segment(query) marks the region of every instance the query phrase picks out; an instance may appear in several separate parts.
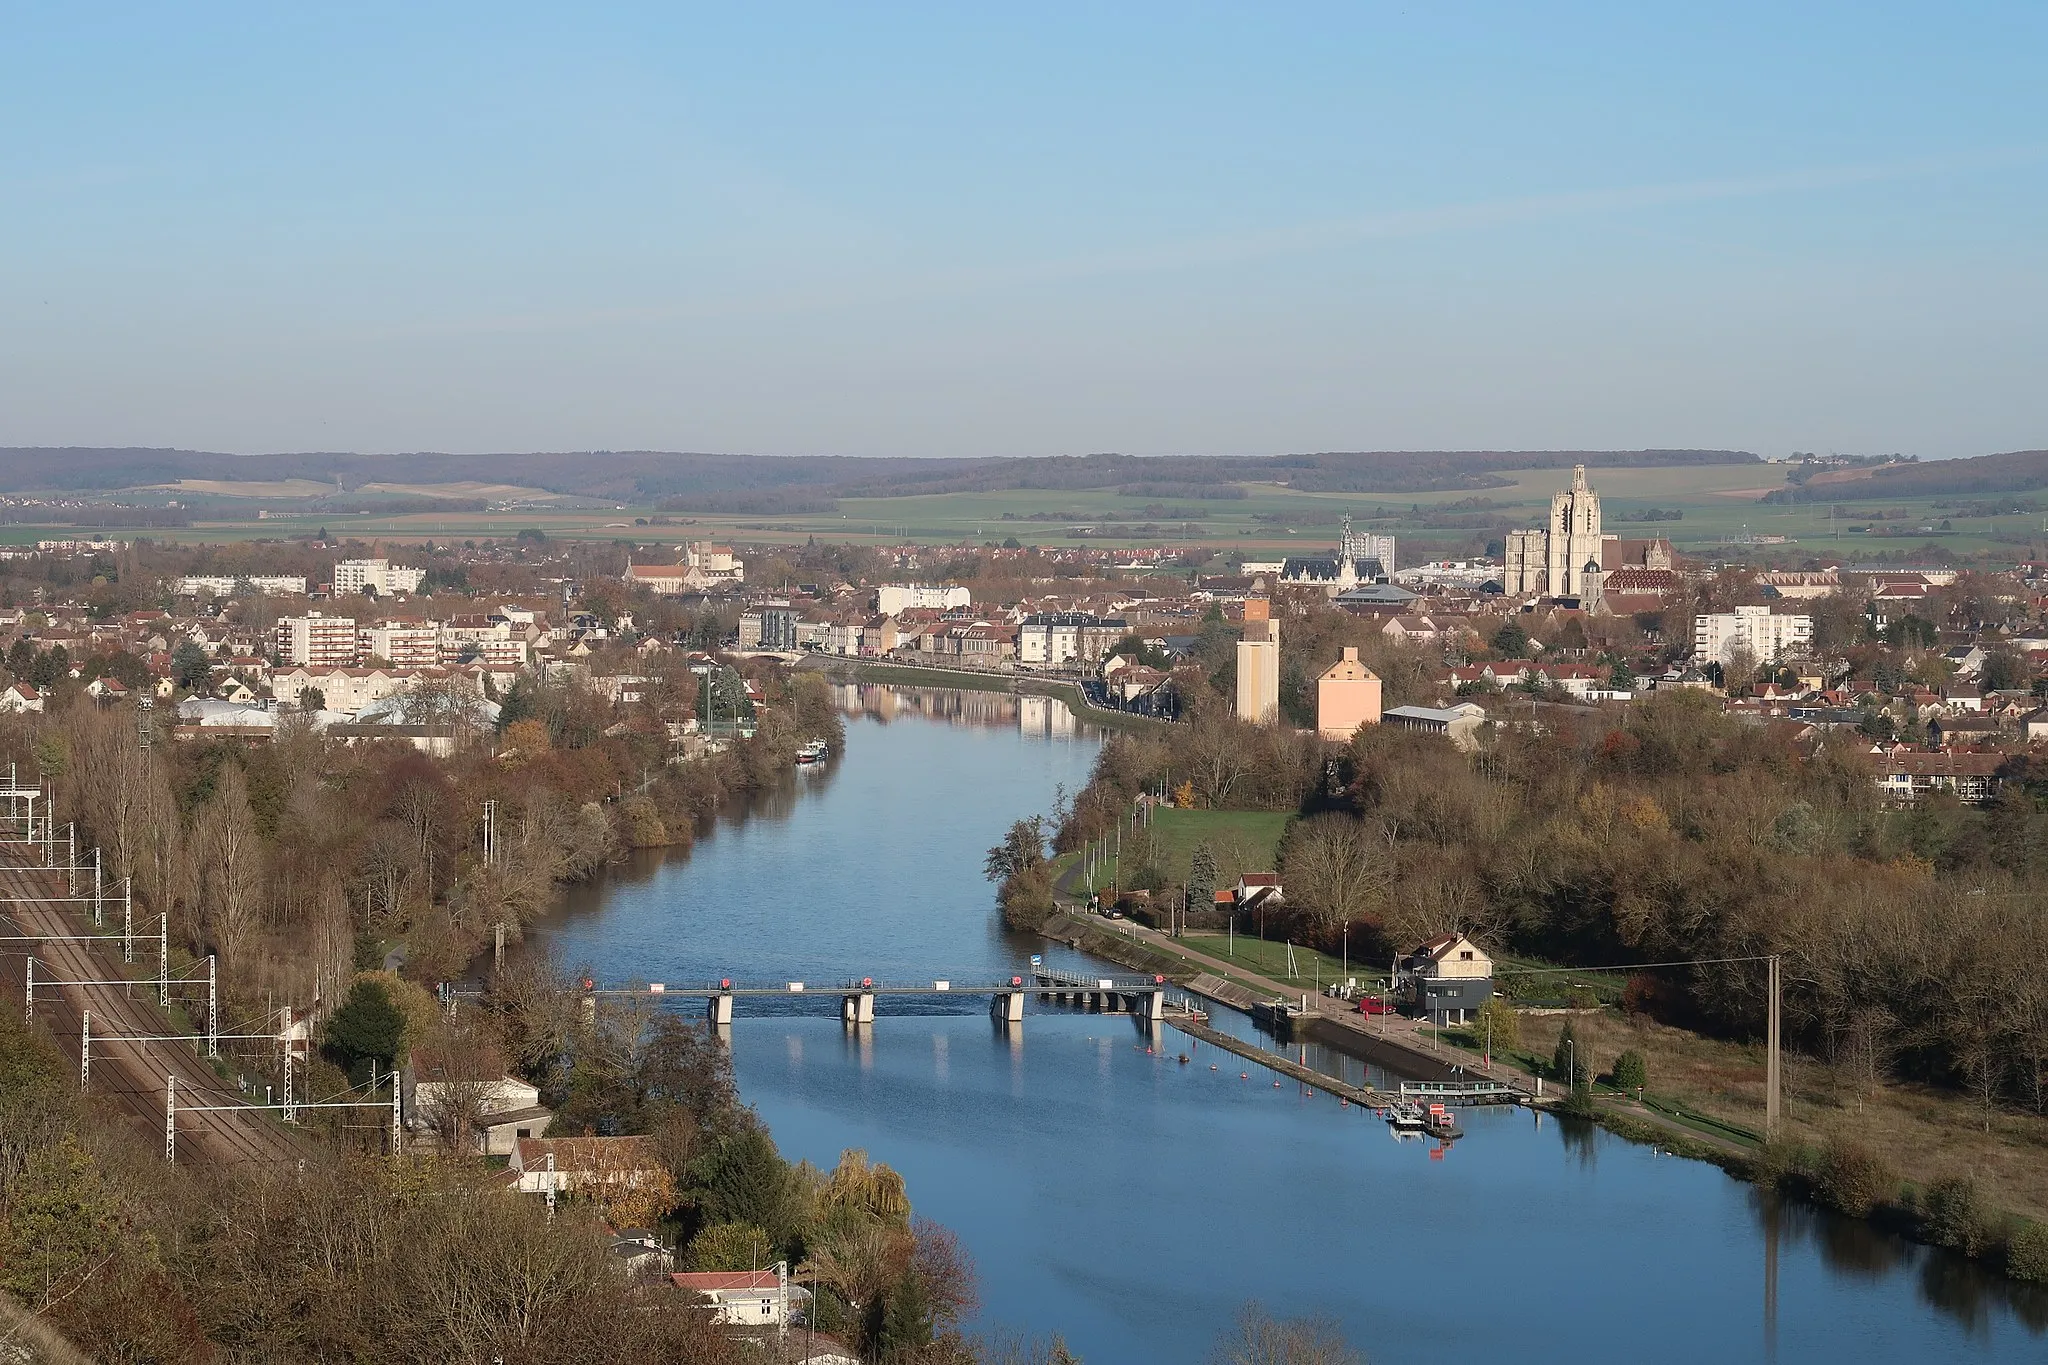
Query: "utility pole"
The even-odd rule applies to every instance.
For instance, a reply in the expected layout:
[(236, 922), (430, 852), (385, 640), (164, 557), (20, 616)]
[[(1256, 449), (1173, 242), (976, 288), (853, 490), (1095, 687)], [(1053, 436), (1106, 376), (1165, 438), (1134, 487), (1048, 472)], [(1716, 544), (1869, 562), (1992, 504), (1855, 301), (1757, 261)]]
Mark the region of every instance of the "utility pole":
[(132, 964), (134, 960), (133, 905), (132, 900), (132, 876), (124, 878), (124, 905), (123, 944), (124, 962)]
[(207, 1025), (207, 1054), (210, 1060), (218, 1057), (217, 957), (210, 953), (207, 958), (208, 974)]
[(160, 913), (159, 958), (158, 986), (159, 990), (159, 1007), (167, 1009), (169, 1005), (168, 976), (168, 919), (167, 910)]
[(87, 1009), (82, 1012), (81, 1025), (80, 1068), (80, 1088), (82, 1093), (89, 1088), (91, 1061), (90, 1045), (91, 1011)]
[(93, 921), (96, 929), (103, 927), (103, 895), (101, 850), (96, 846), (93, 851), (94, 862), (93, 869)]
[(176, 1078), (174, 1073), (167, 1073), (165, 1092), (165, 1150), (167, 1163), (175, 1164), (176, 1156), (176, 1129), (175, 1124), (176, 1102)]
[(34, 970), (35, 958), (32, 953), (25, 959), (25, 1021), (28, 1025), (33, 1026), (34, 991), (35, 985)]
[(498, 973), (502, 973), (504, 964), (505, 944), (505, 922), (501, 920), (494, 924), (494, 970)]
[(1768, 957), (1767, 1075), (1766, 1120), (1766, 1136), (1769, 1141), (1777, 1138), (1782, 1118), (1781, 1007), (1782, 976), (1780, 955), (1774, 954)]
[(556, 1190), (556, 1157), (554, 1151), (549, 1151), (546, 1156), (546, 1199), (547, 1221), (552, 1224), (555, 1214), (557, 1197)]
[(77, 855), (76, 850), (76, 821), (67, 823), (67, 843), (68, 847), (66, 871), (67, 875), (67, 895), (76, 896)]
[(395, 1157), (401, 1153), (402, 1143), (402, 1088), (399, 1072), (394, 1068), (391, 1077), (393, 1092), (392, 1100), (390, 1153)]
[(291, 1031), (291, 1008), (288, 1003), (282, 1010), (283, 1027), (280, 1035), (283, 1046), (282, 1062), (283, 1122), (293, 1124), (296, 1116), (293, 1098), (294, 1064)]

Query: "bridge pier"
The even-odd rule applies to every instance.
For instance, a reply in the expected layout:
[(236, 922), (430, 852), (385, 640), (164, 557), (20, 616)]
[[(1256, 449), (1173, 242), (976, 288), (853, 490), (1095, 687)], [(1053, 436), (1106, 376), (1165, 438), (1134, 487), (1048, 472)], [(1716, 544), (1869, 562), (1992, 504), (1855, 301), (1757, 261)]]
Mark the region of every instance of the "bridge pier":
[(1002, 1022), (1021, 1023), (1024, 1017), (1025, 992), (1020, 989), (995, 993), (991, 1001), (991, 1015)]
[(721, 992), (708, 997), (707, 1017), (710, 1024), (715, 1028), (730, 1027), (733, 1021), (733, 1005), (734, 997), (728, 992)]
[(875, 1019), (875, 996), (871, 991), (844, 995), (842, 1002), (842, 1020), (849, 1024), (872, 1024)]
[(1151, 1021), (1160, 1021), (1164, 1019), (1165, 1011), (1165, 993), (1159, 989), (1145, 994), (1141, 997), (1144, 1007), (1143, 1011), (1145, 1018)]

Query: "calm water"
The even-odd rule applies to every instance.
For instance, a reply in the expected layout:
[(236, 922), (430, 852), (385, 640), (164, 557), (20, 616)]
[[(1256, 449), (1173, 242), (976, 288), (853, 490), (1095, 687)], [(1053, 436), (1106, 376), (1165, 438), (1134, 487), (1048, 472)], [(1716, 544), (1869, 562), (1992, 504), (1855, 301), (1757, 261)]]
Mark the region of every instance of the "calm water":
[[(1959, 1262), (1802, 1208), (1780, 1207), (1718, 1171), (1519, 1110), (1474, 1111), (1455, 1151), (1391, 1138), (1383, 1124), (1175, 1035), (1151, 1054), (1132, 1020), (1038, 1006), (1018, 1031), (998, 1031), (979, 1000), (910, 1005), (884, 999), (874, 1027), (849, 1034), (831, 996), (746, 1009), (731, 1033), (739, 1083), (789, 1156), (828, 1165), (852, 1145), (904, 1171), (919, 1212), (954, 1227), (979, 1263), (984, 1321), (1058, 1332), (1092, 1365), (1195, 1360), (1247, 1296), (1281, 1312), (1334, 1314), (1376, 1363), (1498, 1360), (1915, 1362), (2048, 1359), (2048, 1307)], [(992, 695), (847, 689), (848, 752), (700, 841), (690, 857), (649, 861), (578, 897), (541, 931), (541, 942), (607, 980), (988, 979), (1021, 970), (1040, 943), (1001, 931), (979, 864), (1009, 823), (1083, 784), (1098, 741), (1055, 703)], [(1311, 1049), (1310, 1062), (1363, 1079), (1364, 1064)], [(1216, 1025), (1256, 1038), (1248, 1020), (1219, 1008)]]

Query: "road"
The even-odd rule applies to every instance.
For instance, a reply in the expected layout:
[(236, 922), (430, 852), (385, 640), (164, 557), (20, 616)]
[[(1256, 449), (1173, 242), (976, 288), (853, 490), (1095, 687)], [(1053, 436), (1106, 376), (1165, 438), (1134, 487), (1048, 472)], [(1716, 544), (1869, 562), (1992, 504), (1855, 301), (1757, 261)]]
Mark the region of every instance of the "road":
[[(118, 938), (102, 943), (55, 940), (0, 945), (0, 970), (15, 1008), (23, 1003), (25, 958), (31, 948), (36, 958), (35, 1017), (73, 1059), (77, 1057), (82, 1011), (91, 1010), (93, 1038), (90, 1091), (134, 1119), (140, 1131), (161, 1143), (164, 1127), (166, 1074), (178, 1077), (178, 1158), (181, 1162), (224, 1165), (254, 1160), (298, 1160), (310, 1154), (310, 1144), (264, 1112), (188, 1112), (186, 1106), (233, 1105), (246, 1102), (233, 1085), (220, 1079), (195, 1045), (186, 1041), (123, 1041), (170, 1034), (172, 1024), (156, 1003), (155, 935), (142, 936), (138, 925), (136, 965), (124, 968)], [(81, 907), (38, 898), (66, 896), (64, 871), (24, 865), (10, 853), (0, 865), (0, 896), (23, 899), (0, 905), (8, 935), (64, 935), (90, 931), (90, 915)], [(65, 985), (69, 982), (113, 982), (139, 972), (147, 978), (132, 985)]]

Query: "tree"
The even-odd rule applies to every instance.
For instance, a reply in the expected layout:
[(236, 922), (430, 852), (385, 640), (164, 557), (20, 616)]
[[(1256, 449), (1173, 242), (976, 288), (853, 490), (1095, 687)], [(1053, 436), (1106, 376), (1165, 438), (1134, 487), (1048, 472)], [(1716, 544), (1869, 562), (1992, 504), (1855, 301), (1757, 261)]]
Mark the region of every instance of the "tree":
[(1328, 813), (1290, 824), (1278, 854), (1287, 904), (1311, 917), (1318, 924), (1332, 928), (1358, 919), (1377, 903), (1383, 891), (1386, 870), (1377, 856), (1376, 839), (1361, 819), (1345, 813)]
[(776, 1250), (767, 1232), (755, 1224), (739, 1222), (711, 1224), (703, 1229), (689, 1242), (686, 1259), (690, 1269), (697, 1271), (733, 1271), (762, 1269), (772, 1265), (776, 1258)]
[(327, 705), (323, 690), (316, 687), (305, 687), (298, 693), (298, 704), (301, 709), (309, 711), (325, 710)]
[(1002, 843), (989, 849), (984, 864), (985, 875), (990, 882), (1003, 882), (1016, 875), (1033, 871), (1044, 861), (1045, 821), (1041, 815), (1015, 821)]
[(204, 649), (189, 639), (179, 643), (173, 650), (171, 658), (172, 676), (176, 685), (191, 691), (204, 690), (211, 682), (211, 662)]
[(329, 1020), (325, 1030), (324, 1046), (344, 1070), (352, 1071), (362, 1062), (372, 1059), (388, 1062), (395, 1059), (405, 1032), (405, 1018), (392, 1000), (383, 980), (368, 975), (358, 978), (346, 999)]
[(1571, 1089), (1576, 1090), (1589, 1074), (1589, 1063), (1584, 1045), (1577, 1040), (1573, 1026), (1568, 1021), (1561, 1033), (1553, 1053), (1551, 1072), (1553, 1077), (1565, 1080)]
[(1490, 647), (1503, 659), (1524, 658), (1528, 653), (1531, 641), (1526, 631), (1517, 621), (1509, 620), (1498, 629), (1490, 641)]
[(1623, 1052), (1615, 1061), (1611, 1073), (1614, 1086), (1624, 1091), (1640, 1091), (1647, 1086), (1647, 1066), (1643, 1054), (1632, 1049)]
[(1187, 895), (1188, 907), (1191, 911), (1206, 912), (1214, 908), (1218, 869), (1215, 854), (1210, 844), (1205, 841), (1198, 844), (1192, 853), (1187, 881)]
[(1233, 1326), (1221, 1335), (1209, 1358), (1211, 1365), (1364, 1365), (1364, 1358), (1349, 1346), (1336, 1324), (1328, 1319), (1276, 1319), (1255, 1301), (1241, 1308)]
[(1482, 1005), (1476, 1015), (1476, 1033), (1487, 1041), (1495, 1052), (1503, 1052), (1519, 1046), (1521, 1041), (1519, 1015), (1506, 998), (1493, 994)]

